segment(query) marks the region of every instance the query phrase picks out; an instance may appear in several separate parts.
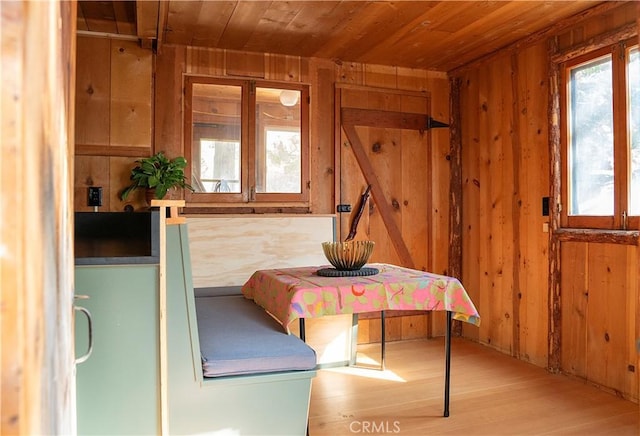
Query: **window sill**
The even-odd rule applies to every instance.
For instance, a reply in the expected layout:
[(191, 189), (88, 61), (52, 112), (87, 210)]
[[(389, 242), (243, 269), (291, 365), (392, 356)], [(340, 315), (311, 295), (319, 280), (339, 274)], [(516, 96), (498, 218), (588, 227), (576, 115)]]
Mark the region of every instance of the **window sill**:
[(184, 214), (258, 214), (307, 214), (311, 213), (310, 207), (306, 206), (239, 206), (191, 206), (187, 205), (183, 210)]
[(606, 243), (626, 245), (639, 245), (640, 235), (640, 230), (618, 230), (596, 229), (566, 228), (561, 228), (553, 232), (554, 237), (563, 242), (579, 242), (602, 243)]

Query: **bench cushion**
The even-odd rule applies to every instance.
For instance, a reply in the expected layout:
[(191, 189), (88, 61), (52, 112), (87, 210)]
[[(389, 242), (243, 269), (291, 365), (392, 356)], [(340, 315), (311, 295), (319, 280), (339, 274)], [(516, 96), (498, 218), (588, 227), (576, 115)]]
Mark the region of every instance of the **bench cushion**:
[(270, 315), (252, 301), (240, 296), (220, 296), (216, 297), (195, 297), (196, 310), (204, 377), (211, 377), (297, 370), (309, 370), (316, 368), (316, 352), (296, 336), (287, 334), (281, 325), (274, 320)]
[(219, 287), (210, 287), (194, 288), (194, 294), (196, 298), (201, 297), (214, 297), (221, 296), (238, 295), (242, 295), (242, 286), (221, 286)]

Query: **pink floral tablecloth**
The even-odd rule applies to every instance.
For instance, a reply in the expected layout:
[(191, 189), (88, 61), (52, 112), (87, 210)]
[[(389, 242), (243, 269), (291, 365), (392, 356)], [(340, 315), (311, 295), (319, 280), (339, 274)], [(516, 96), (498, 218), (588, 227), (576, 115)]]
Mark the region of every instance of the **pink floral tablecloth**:
[(459, 281), (455, 278), (415, 270), (387, 264), (369, 264), (366, 266), (378, 269), (379, 273), (371, 276), (351, 277), (326, 277), (317, 275), (316, 271), (322, 267), (305, 267), (263, 270), (256, 271), (242, 287), (242, 292), (245, 297), (253, 300), (276, 318), (287, 331), (291, 322), (299, 318), (310, 318), (340, 314), (372, 312), (384, 310), (400, 310), (451, 311), (453, 318), (476, 325), (480, 325), (480, 317), (473, 303)]

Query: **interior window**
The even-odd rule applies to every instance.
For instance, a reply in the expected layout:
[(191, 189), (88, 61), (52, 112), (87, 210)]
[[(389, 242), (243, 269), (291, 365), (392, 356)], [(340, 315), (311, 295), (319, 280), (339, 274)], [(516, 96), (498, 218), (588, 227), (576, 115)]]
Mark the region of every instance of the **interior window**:
[(269, 202), (294, 203), (299, 204), (308, 200), (308, 87), (304, 85), (198, 77), (187, 77), (185, 95), (185, 144), (189, 144), (185, 153), (189, 164), (187, 171), (195, 192), (185, 193), (187, 202), (212, 204), (225, 203)]

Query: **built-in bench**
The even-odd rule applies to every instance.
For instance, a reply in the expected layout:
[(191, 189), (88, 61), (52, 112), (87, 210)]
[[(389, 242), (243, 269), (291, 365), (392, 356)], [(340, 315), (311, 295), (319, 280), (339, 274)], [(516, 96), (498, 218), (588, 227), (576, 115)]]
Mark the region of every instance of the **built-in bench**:
[(170, 434), (221, 433), (221, 434), (302, 435), (306, 433), (311, 385), (311, 380), (315, 375), (315, 352), (295, 336), (286, 334), (280, 325), (254, 303), (237, 294), (237, 289), (217, 290), (199, 290), (196, 298), (191, 275), (191, 264), (187, 226), (182, 224), (167, 227), (167, 336), (168, 358), (168, 422)]
[[(241, 295), (240, 288), (256, 270), (312, 266), (327, 266), (328, 262), (322, 250), (322, 242), (335, 240), (337, 222), (335, 215), (297, 214), (249, 214), (239, 215), (217, 214), (213, 215), (199, 214), (185, 217), (188, 225), (193, 286), (197, 297), (204, 287), (214, 294), (230, 291)], [(355, 362), (357, 331), (357, 321), (355, 316), (345, 314), (305, 320), (306, 342), (316, 351), (318, 367), (335, 367)], [(295, 322), (288, 326), (292, 334), (299, 335), (299, 323)]]

